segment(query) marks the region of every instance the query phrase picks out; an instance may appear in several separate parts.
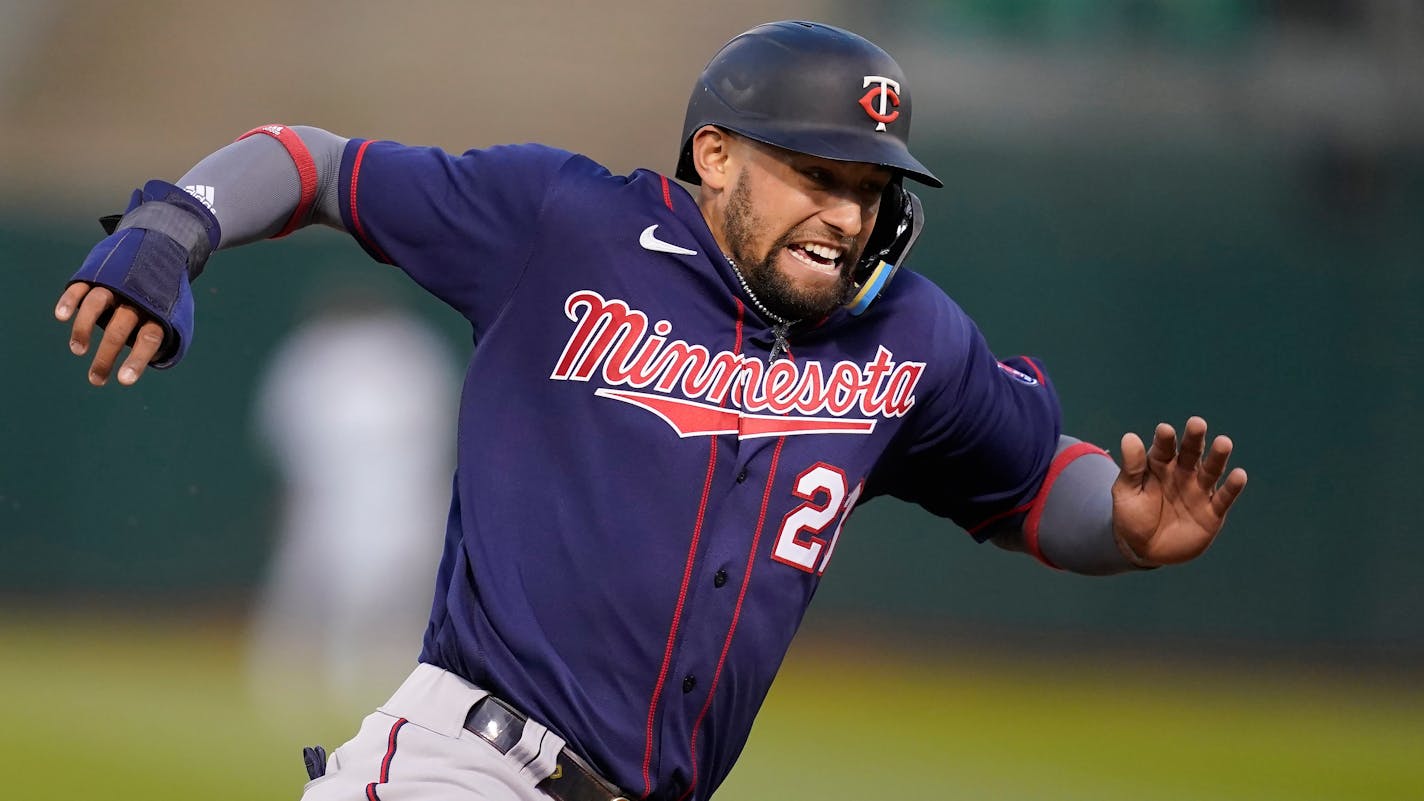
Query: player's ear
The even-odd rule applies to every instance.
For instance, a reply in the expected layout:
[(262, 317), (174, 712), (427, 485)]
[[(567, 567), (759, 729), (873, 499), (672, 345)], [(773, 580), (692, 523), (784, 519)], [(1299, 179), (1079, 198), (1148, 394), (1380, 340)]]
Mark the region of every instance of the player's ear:
[(694, 134), (692, 145), (692, 162), (701, 179), (703, 186), (709, 189), (720, 191), (728, 185), (731, 172), (729, 161), (732, 157), (736, 134), (708, 124)]

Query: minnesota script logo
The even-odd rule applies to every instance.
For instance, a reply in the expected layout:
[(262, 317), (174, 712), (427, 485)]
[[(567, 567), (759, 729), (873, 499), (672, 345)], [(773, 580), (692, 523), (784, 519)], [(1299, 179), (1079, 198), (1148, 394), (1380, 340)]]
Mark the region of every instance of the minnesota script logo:
[(576, 324), (550, 378), (563, 381), (589, 381), (597, 372), (606, 386), (594, 394), (641, 407), (667, 422), (680, 437), (737, 434), (741, 439), (802, 434), (870, 434), (879, 418), (902, 417), (915, 403), (914, 390), (925, 367), (923, 362), (895, 362), (891, 351), (880, 346), (873, 361), (862, 364), (844, 360), (826, 367), (819, 362), (782, 359), (768, 365), (759, 358), (728, 351), (712, 353), (705, 347), (670, 337), (673, 325), (665, 319), (651, 324), (647, 315), (618, 299), (606, 299), (593, 290), (581, 290), (567, 297), (563, 311)]

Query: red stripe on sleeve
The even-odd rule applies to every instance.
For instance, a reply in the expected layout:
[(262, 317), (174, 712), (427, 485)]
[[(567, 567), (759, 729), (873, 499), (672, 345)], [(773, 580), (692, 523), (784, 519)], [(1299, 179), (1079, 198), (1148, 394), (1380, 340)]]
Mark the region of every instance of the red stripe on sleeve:
[(660, 175), (663, 196), (665, 204), (671, 212), (673, 210), (673, 206), (668, 178), (666, 176)]
[(1073, 461), (1085, 455), (1096, 454), (1109, 458), (1107, 452), (1092, 443), (1081, 442), (1069, 447), (1055, 457), (1041, 487), (1031, 503), (1023, 528), (1025, 545), (1029, 553), (1048, 566), (1058, 568), (1042, 554), (1038, 544), (1039, 527), (1047, 499), (1056, 480)]
[(992, 524), (1001, 520), (1026, 511), (1032, 505), (1032, 501), (1009, 510), (999, 513), (988, 518), (971, 528), (966, 531), (972, 536), (977, 534)]
[(298, 205), (282, 230), (270, 238), (281, 238), (293, 232), (307, 217), (315, 201), (317, 193), (317, 169), (308, 149), (298, 135), (287, 126), (274, 124), (262, 126), (253, 129), (240, 136), (237, 141), (259, 134), (272, 137), (282, 145), (292, 159), (297, 170), (300, 182), (300, 197)]
[(368, 140), (361, 143), (353, 160), (350, 179), (349, 196), (349, 212), (355, 235), (384, 263), (392, 265), (392, 261), (384, 252), (366, 233), (361, 223), (358, 209), (357, 194), (359, 175), (366, 149), (376, 140)]

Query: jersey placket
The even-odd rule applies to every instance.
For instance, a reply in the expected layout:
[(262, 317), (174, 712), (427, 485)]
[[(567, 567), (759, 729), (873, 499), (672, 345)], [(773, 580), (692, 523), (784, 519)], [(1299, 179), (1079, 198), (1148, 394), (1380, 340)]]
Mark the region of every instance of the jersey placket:
[[(785, 438), (759, 441), (765, 446), (752, 449), (754, 453), (747, 454), (747, 463), (738, 463), (738, 476), (746, 476), (750, 471), (765, 472), (762, 481), (743, 481), (740, 485), (743, 496), (735, 506), (738, 510), (738, 515), (727, 522), (739, 531), (727, 538), (744, 546), (745, 554), (741, 563), (732, 562), (742, 574), (737, 584), (730, 620), (717, 650), (717, 657), (702, 705), (691, 725), (689, 738), (687, 742), (693, 768), (691, 787), (679, 798), (684, 798), (694, 790), (700, 780), (699, 743), (705, 720), (712, 706), (738, 629), (748, 611), (745, 603), (752, 580), (759, 568), (765, 544), (768, 540), (767, 529), (772, 519), (773, 489), (778, 472)], [(749, 530), (745, 528), (747, 501), (756, 502), (755, 523)]]
[[(784, 438), (747, 438), (729, 434), (715, 437), (716, 463), (699, 544), (689, 574), (689, 585), (660, 701), (657, 762), (662, 767), (686, 754), (693, 769), (683, 792), (671, 797), (687, 797), (700, 779), (698, 733), (709, 712), (738, 626), (746, 612), (744, 605), (751, 580), (767, 540), (765, 530), (771, 515), (771, 493)], [(749, 337), (739, 336), (737, 353), (766, 361), (774, 332), (768, 328)], [(663, 768), (648, 777), (654, 785), (671, 780)]]

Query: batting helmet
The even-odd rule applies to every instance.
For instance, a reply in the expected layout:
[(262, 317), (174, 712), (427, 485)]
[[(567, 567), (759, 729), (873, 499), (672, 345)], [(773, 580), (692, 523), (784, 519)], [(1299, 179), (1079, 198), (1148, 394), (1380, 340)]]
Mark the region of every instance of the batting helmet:
[(690, 154), (693, 135), (703, 126), (711, 124), (784, 149), (835, 160), (877, 164), (936, 188), (944, 185), (908, 151), (911, 116), (910, 94), (902, 69), (886, 51), (854, 33), (823, 24), (798, 21), (782, 21), (760, 25), (730, 40), (709, 62), (698, 79), (687, 107), (676, 177), (691, 183), (701, 183)]
[(687, 107), (676, 177), (691, 183), (702, 183), (692, 161), (692, 138), (704, 125), (714, 125), (770, 145), (833, 160), (876, 164), (893, 170), (897, 177), (886, 188), (876, 225), (851, 276), (856, 292), (845, 308), (859, 316), (886, 288), (923, 228), (924, 218), (918, 198), (902, 187), (901, 175), (938, 188), (944, 185), (908, 151), (911, 116), (910, 94), (902, 69), (884, 50), (854, 33), (823, 24), (798, 21), (783, 21), (760, 25), (730, 40), (709, 62), (697, 81)]

